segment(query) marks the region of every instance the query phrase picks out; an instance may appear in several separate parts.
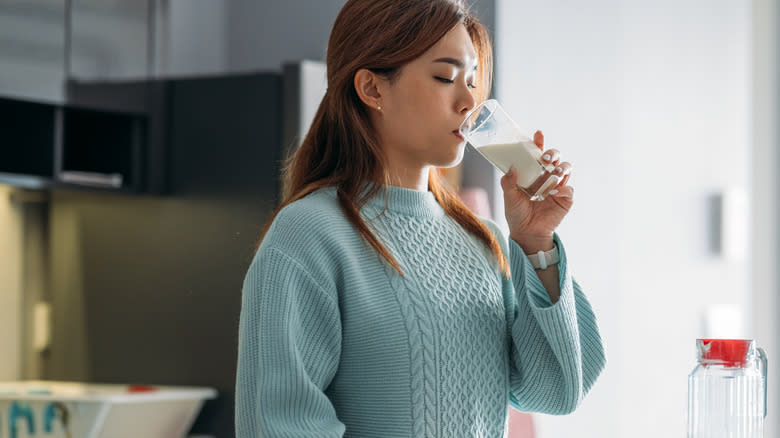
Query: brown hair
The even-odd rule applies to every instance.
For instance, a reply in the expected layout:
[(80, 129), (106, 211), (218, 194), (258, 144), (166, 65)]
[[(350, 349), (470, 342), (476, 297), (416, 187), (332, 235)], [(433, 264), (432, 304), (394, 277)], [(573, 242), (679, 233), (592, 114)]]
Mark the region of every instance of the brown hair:
[[(364, 203), (382, 190), (382, 185), (370, 182), (390, 184), (390, 176), (366, 107), (359, 98), (354, 87), (354, 77), (358, 70), (365, 68), (392, 80), (405, 64), (419, 57), (457, 25), (464, 24), (478, 53), (479, 73), (476, 101), (487, 99), (492, 81), (492, 46), (486, 29), (467, 9), (462, 0), (349, 0), (342, 8), (333, 26), (327, 49), (327, 90), (304, 140), (284, 169), (285, 189), (282, 203), (269, 220), (262, 235), (266, 234), (275, 217), (284, 207), (322, 187), (336, 186), (339, 206), (363, 239), (403, 276), (399, 263), (370, 230), (359, 213)], [(446, 213), (483, 242), (493, 254), (502, 273), (509, 275), (508, 264), (494, 235), (459, 199), (457, 195), (441, 181), (438, 172), (432, 169), (429, 173), (429, 188)]]

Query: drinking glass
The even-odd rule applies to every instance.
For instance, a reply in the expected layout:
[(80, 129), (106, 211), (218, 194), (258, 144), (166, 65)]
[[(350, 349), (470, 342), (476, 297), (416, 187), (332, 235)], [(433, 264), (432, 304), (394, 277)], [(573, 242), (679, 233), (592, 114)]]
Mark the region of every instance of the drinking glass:
[(540, 201), (545, 199), (551, 190), (555, 188), (561, 180), (561, 176), (554, 174), (555, 166), (542, 161), (542, 152), (530, 137), (524, 134), (497, 101), (493, 99), (488, 99), (470, 111), (460, 128), (460, 132), (463, 136), (478, 152), (503, 173), (507, 173), (512, 165), (517, 171), (517, 187), (529, 196), (532, 201)]

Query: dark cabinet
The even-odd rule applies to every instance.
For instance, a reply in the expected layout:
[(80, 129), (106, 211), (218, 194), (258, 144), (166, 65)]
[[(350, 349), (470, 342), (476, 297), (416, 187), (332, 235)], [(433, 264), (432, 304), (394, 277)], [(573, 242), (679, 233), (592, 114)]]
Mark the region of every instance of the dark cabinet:
[(35, 189), (65, 187), (85, 187), (134, 192), (148, 191), (148, 186), (143, 179), (144, 169), (142, 158), (149, 143), (146, 134), (148, 114), (112, 111), (63, 105), (0, 98), (0, 183)]
[(73, 108), (63, 108), (63, 129), (61, 153), (61, 163), (56, 176), (59, 183), (128, 190), (139, 192), (146, 190), (142, 183), (143, 168), (141, 159), (146, 143), (145, 135), (146, 117), (142, 115), (115, 113)]
[(80, 188), (135, 193), (166, 193), (165, 169), (167, 168), (165, 135), (160, 133), (165, 129), (166, 100), (163, 96), (167, 87), (166, 81), (146, 81), (103, 83), (96, 82), (84, 83), (72, 81), (67, 84), (67, 102), (63, 104), (36, 102), (0, 97), (0, 183), (35, 189), (62, 188)]
[(0, 99), (0, 182), (31, 188), (43, 188), (53, 181), (55, 171), (54, 158), (58, 133), (61, 126), (61, 114), (56, 107), (46, 104), (5, 99)]
[[(117, 192), (186, 195), (194, 193), (208, 193), (221, 196), (241, 191), (252, 193), (266, 189), (255, 184), (257, 172), (267, 172), (277, 178), (281, 139), (275, 129), (282, 126), (281, 75), (274, 72), (135, 81), (68, 82), (66, 87), (67, 101), (63, 104), (39, 103), (0, 97), (0, 183), (32, 188), (79, 188)], [(194, 163), (209, 163), (205, 167)]]

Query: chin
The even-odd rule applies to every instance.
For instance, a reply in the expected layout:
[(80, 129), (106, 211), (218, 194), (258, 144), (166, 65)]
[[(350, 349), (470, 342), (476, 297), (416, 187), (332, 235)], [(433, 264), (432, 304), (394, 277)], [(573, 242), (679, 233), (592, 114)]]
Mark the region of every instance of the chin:
[(446, 168), (455, 167), (461, 163), (464, 155), (465, 148), (466, 142), (461, 142), (453, 152), (453, 154), (443, 159), (441, 163), (435, 167)]

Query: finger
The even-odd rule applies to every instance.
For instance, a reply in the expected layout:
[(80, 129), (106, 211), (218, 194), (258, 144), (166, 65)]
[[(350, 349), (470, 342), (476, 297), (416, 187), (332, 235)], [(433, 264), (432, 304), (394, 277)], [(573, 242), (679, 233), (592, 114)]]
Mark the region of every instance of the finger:
[(556, 189), (550, 192), (550, 196), (558, 198), (566, 198), (573, 199), (574, 195), (574, 186), (564, 186)]
[(501, 186), (504, 192), (514, 189), (517, 181), (517, 173), (514, 166), (510, 168), (509, 172), (504, 175), (500, 180)]
[(562, 187), (567, 185), (570, 179), (571, 174), (566, 174), (561, 180), (557, 186), (558, 187)]
[(560, 160), (560, 152), (556, 149), (547, 149), (549, 150), (545, 151), (542, 157), (543, 161), (547, 163), (556, 164), (556, 162)]
[(541, 149), (543, 149), (544, 143), (544, 137), (541, 131), (539, 130), (535, 132), (534, 137), (534, 143)]
[(569, 175), (572, 171), (573, 170), (573, 166), (568, 162), (562, 162), (557, 164), (557, 165), (553, 171), (553, 173), (561, 177)]

